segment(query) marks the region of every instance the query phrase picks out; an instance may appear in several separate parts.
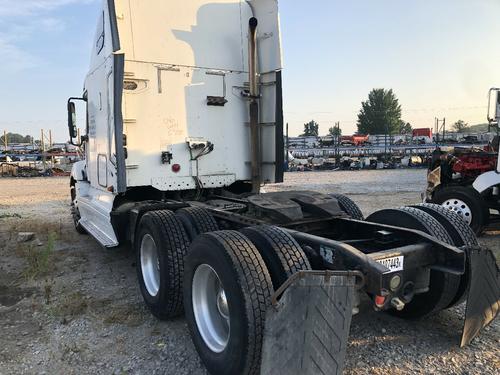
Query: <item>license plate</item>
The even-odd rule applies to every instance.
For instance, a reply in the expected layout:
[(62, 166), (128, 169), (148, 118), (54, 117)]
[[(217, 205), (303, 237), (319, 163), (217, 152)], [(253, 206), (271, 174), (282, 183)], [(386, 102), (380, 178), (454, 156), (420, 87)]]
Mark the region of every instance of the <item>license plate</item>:
[(396, 256), (398, 257), (393, 257), (382, 259), (377, 260), (377, 262), (383, 265), (389, 269), (391, 271), (387, 272), (390, 273), (398, 271), (402, 271), (404, 268), (404, 256)]

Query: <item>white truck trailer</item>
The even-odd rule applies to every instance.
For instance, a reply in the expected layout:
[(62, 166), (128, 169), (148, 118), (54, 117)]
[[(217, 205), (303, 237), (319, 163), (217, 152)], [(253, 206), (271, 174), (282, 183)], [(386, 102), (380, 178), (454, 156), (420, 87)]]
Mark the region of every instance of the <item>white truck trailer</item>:
[[(492, 253), (479, 247), (473, 233), (459, 217), (432, 204), (378, 211), (365, 220), (358, 207), (346, 196), (305, 191), (260, 194), (261, 184), (282, 181), (284, 163), (280, 32), (277, 0), (191, 0), (187, 1), (139, 0), (104, 0), (93, 45), (90, 71), (86, 78), (82, 96), (68, 100), (68, 124), (72, 142), (81, 145), (86, 159), (74, 165), (70, 182), (74, 223), (79, 232), (91, 234), (105, 249), (130, 244), (136, 251), (138, 283), (146, 305), (158, 319), (168, 319), (184, 313), (196, 348), (208, 371), (214, 374), (285, 374), (341, 373), (352, 314), (356, 313), (359, 293), (368, 293), (374, 308), (405, 318), (423, 317), (449, 307), (469, 297), (462, 346), (468, 343), (498, 314), (498, 271)], [(86, 106), (85, 135), (77, 142), (75, 103), (78, 99)]]

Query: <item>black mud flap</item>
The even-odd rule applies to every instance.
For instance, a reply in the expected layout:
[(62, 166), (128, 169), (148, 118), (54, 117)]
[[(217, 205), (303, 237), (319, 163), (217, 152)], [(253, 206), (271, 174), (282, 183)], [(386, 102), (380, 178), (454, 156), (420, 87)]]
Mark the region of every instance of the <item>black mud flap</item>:
[(471, 276), (469, 292), (466, 308), (466, 313), (461, 342), (461, 347), (467, 345), (479, 334), (480, 330), (493, 321), (498, 314), (500, 309), (500, 272), (494, 256), (490, 250), (482, 248), (473, 248), (469, 252)]
[[(361, 287), (363, 282), (363, 276), (360, 272), (340, 271), (301, 271), (293, 276), (278, 289), (273, 297), (273, 303), (267, 313), (262, 354), (261, 375), (283, 374), (292, 375), (323, 374), (342, 374), (353, 308), (355, 304), (355, 290)], [(282, 293), (281, 300), (277, 300)]]

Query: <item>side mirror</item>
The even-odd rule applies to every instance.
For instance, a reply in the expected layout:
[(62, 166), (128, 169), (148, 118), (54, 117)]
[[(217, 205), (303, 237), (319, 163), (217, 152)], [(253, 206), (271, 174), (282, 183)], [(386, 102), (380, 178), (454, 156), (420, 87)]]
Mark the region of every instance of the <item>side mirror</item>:
[(76, 120), (76, 112), (74, 100), (77, 100), (85, 102), (87, 101), (86, 94), (83, 95), (85, 96), (81, 98), (75, 97), (71, 97), (69, 98), (67, 103), (68, 119), (68, 126), (70, 138), (70, 143), (76, 146), (81, 146), (81, 144), (77, 145), (73, 143), (73, 139), (77, 137), (78, 135)]
[(69, 101), (68, 102), (67, 108), (68, 112), (68, 126), (70, 138), (72, 139), (77, 137), (76, 115), (75, 105), (73, 102)]
[(497, 121), (498, 122), (500, 118), (500, 90), (496, 90), (496, 96), (497, 94), (496, 103), (495, 114), (495, 118)]

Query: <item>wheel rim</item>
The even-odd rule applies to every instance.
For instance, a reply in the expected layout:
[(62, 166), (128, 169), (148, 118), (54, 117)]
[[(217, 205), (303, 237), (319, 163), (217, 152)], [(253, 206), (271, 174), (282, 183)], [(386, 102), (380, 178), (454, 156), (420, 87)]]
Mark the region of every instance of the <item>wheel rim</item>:
[(459, 199), (449, 199), (442, 203), (442, 206), (458, 214), (464, 218), (469, 225), (471, 224), (472, 220), (472, 212), (469, 206), (463, 201)]
[(225, 349), (228, 343), (230, 334), (230, 327), (229, 308), (225, 292), (221, 282), (217, 274), (213, 268), (206, 264), (201, 264), (196, 270), (194, 274), (192, 286), (192, 298), (193, 310), (198, 330), (207, 347), (214, 352), (219, 353)]
[(153, 297), (157, 295), (159, 291), (160, 279), (160, 269), (158, 253), (156, 245), (154, 240), (152, 236), (147, 234), (142, 237), (140, 250), (141, 260), (141, 266), (142, 274), (145, 286), (149, 294)]

